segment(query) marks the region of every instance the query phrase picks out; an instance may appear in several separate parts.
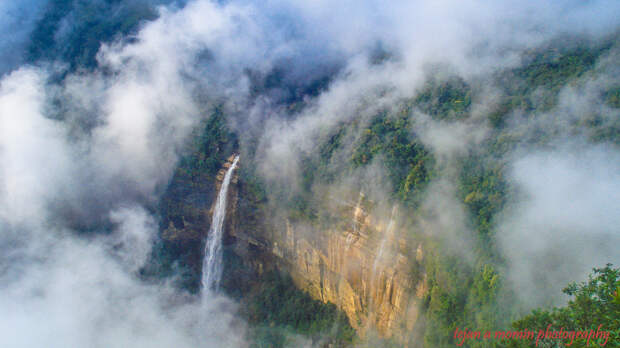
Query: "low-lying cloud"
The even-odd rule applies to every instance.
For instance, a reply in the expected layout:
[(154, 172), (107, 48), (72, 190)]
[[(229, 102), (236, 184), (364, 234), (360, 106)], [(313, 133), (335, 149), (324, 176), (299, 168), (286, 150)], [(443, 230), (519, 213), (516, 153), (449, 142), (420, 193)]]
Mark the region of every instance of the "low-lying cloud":
[(509, 270), (508, 275), (522, 300), (527, 303), (545, 304), (549, 302), (556, 304), (563, 302), (556, 294), (569, 282), (586, 279), (592, 268), (609, 263), (620, 264), (617, 246), (620, 241), (618, 230), (620, 222), (620, 152), (605, 146), (595, 146), (580, 144), (562, 150), (537, 152), (526, 155), (515, 162), (511, 173), (523, 199), (509, 209), (510, 213), (501, 222), (498, 234), (503, 253), (507, 257)]

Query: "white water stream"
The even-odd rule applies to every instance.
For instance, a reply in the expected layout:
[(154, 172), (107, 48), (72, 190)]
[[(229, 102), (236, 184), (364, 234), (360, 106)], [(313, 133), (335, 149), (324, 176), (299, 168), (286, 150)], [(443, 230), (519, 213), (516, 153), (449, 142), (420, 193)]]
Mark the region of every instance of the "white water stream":
[(210, 291), (218, 292), (219, 284), (222, 275), (223, 261), (222, 239), (223, 231), (223, 225), (226, 213), (227, 191), (235, 168), (240, 156), (236, 156), (232, 164), (228, 169), (226, 173), (219, 192), (213, 214), (210, 228), (205, 246), (202, 273), (202, 289), (203, 293)]

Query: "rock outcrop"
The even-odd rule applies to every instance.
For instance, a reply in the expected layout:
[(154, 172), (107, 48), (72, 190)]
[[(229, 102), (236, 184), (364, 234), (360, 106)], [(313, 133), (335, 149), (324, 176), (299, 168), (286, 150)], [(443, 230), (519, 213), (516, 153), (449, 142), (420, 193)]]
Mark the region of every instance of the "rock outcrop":
[[(424, 256), (422, 244), (411, 239), (393, 220), (397, 220), (398, 213), (395, 208), (391, 219), (383, 216), (374, 216), (366, 206), (363, 194), (354, 202), (339, 203), (337, 218), (338, 222), (324, 228), (310, 226), (284, 218), (266, 223), (263, 216), (253, 210), (244, 209), (243, 184), (235, 173), (229, 191), (224, 244), (237, 255), (243, 264), (243, 272), (251, 271), (255, 274), (254, 279), (260, 281), (260, 274), (268, 269), (278, 268), (289, 273), (296, 285), (316, 299), (337, 305), (347, 316), (352, 325), (362, 337), (371, 330), (386, 338), (390, 338), (406, 344), (410, 337), (418, 317), (419, 304), (426, 291), (425, 277), (422, 272), (412, 272), (420, 267)], [(196, 225), (185, 231), (187, 238), (204, 238), (209, 225), (202, 227), (203, 234), (196, 236)], [(183, 231), (171, 225), (162, 236), (171, 238), (183, 235)], [(216, 193), (219, 188), (223, 175), (233, 159), (232, 155), (217, 176)], [(210, 221), (211, 209), (205, 213), (204, 221)], [(225, 277), (241, 275), (225, 271)]]
[[(287, 219), (283, 219), (267, 230), (232, 227), (228, 230), (237, 245), (236, 249), (246, 265), (259, 273), (266, 269), (275, 267), (286, 270), (291, 276), (296, 285), (316, 299), (335, 304), (347, 315), (352, 326), (363, 336), (370, 330), (375, 330), (381, 337), (392, 338), (402, 343), (407, 343), (418, 317), (419, 304), (426, 291), (424, 274), (411, 271), (418, 268), (423, 260), (423, 249), (421, 244), (407, 238), (398, 227), (390, 227), (390, 222), (367, 213), (360, 204), (364, 197), (361, 193), (357, 204), (343, 204), (338, 211), (340, 223), (323, 229), (292, 222)], [(237, 215), (233, 219), (244, 219)]]

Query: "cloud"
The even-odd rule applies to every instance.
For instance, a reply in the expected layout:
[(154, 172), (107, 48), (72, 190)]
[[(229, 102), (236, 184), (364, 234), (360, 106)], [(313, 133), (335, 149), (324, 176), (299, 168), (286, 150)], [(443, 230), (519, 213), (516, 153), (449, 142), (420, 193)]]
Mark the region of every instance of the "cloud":
[[(79, 72), (68, 76), (63, 84), (50, 83), (49, 72), (41, 68), (23, 67), (12, 72), (0, 81), (0, 245), (4, 251), (0, 263), (0, 301), (5, 310), (0, 317), (2, 346), (22, 347), (143, 346), (180, 347), (245, 346), (244, 336), (230, 332), (244, 333), (244, 324), (235, 318), (235, 305), (227, 299), (215, 297), (205, 301), (189, 297), (164, 284), (146, 284), (137, 277), (137, 271), (145, 264), (157, 232), (157, 218), (149, 212), (169, 181), (180, 151), (202, 116), (193, 95), (191, 80), (182, 76), (192, 69), (182, 66), (192, 64), (194, 50), (190, 43), (181, 39), (167, 45), (159, 39), (156, 22), (145, 30), (135, 46), (120, 44), (106, 48), (100, 53), (101, 67), (110, 71)], [(53, 103), (54, 97), (66, 102), (59, 107)], [(171, 50), (180, 52), (178, 56), (168, 54)], [(152, 59), (155, 55), (169, 59)], [(98, 232), (92, 236), (83, 232)]]
[[(102, 188), (92, 184), (88, 179), (103, 180), (114, 187), (130, 173), (137, 180), (169, 180), (158, 170), (148, 170), (159, 165), (173, 168), (176, 158), (160, 158), (149, 152), (158, 147), (143, 148), (130, 143), (118, 152), (126, 151), (133, 156), (119, 171), (110, 170), (109, 158), (92, 154), (110, 153), (135, 136), (140, 143), (150, 136), (157, 137), (160, 128), (152, 126), (148, 106), (136, 102), (130, 117), (148, 132), (126, 133), (110, 124), (127, 120), (112, 120), (114, 112), (101, 118), (109, 121), (101, 126), (115, 142), (101, 142), (96, 131), (92, 137), (84, 137), (86, 144), (75, 145), (69, 137), (69, 125), (61, 120), (47, 118), (45, 114), (47, 103), (44, 71), (26, 68), (11, 73), (0, 83), (0, 121), (2, 136), (0, 142), (0, 216), (1, 224), (0, 245), (4, 251), (0, 262), (0, 301), (4, 310), (0, 318), (0, 345), (15, 347), (48, 346), (52, 347), (169, 346), (191, 347), (245, 346), (243, 335), (231, 335), (230, 330), (243, 333), (244, 325), (235, 318), (235, 304), (224, 298), (214, 298), (201, 302), (196, 298), (188, 298), (166, 285), (149, 285), (138, 279), (136, 271), (144, 265), (156, 234), (156, 220), (140, 204), (140, 199), (127, 206), (130, 196), (100, 195)], [(107, 200), (108, 212), (107, 218), (114, 226), (108, 235), (87, 238), (70, 229), (74, 221), (56, 215), (57, 204), (80, 198), (89, 198), (88, 208)], [(129, 87), (124, 93), (110, 93), (106, 102), (113, 105), (134, 91)], [(154, 194), (154, 185), (144, 187), (148, 194)], [(123, 84), (112, 83), (110, 89), (120, 89)], [(85, 167), (102, 169), (98, 171), (79, 171)], [(93, 152), (84, 154), (83, 147)]]
[(557, 305), (561, 300), (556, 296), (568, 282), (585, 280), (592, 267), (601, 266), (609, 262), (616, 264), (620, 263), (616, 246), (620, 241), (618, 230), (620, 202), (620, 153), (610, 147), (580, 144), (555, 151), (532, 152), (517, 160), (512, 169), (511, 176), (524, 198), (516, 203), (501, 221), (498, 235), (503, 253), (508, 258), (509, 276), (522, 300), (529, 304), (544, 304), (550, 301)]
[(0, 157), (1, 161), (0, 176), (2, 183), (0, 187), (1, 196), (0, 216), (4, 222), (12, 224), (26, 224), (46, 218), (46, 203), (50, 198), (50, 191), (62, 184), (63, 178), (72, 172), (72, 162), (64, 141), (65, 129), (63, 123), (43, 117), (42, 112), (45, 96), (42, 77), (38, 71), (33, 69), (23, 69), (12, 73), (0, 82), (0, 131), (2, 135), (0, 142)]
[(29, 265), (24, 266), (18, 279), (2, 283), (0, 302), (4, 309), (0, 321), (0, 342), (3, 346), (18, 347), (79, 347), (88, 346), (99, 347), (122, 346), (151, 347), (199, 347), (244, 346), (243, 336), (230, 334), (232, 328), (243, 333), (243, 324), (234, 319), (234, 305), (224, 298), (216, 298), (202, 304), (194, 299), (184, 299), (170, 287), (145, 285), (127, 272), (101, 247), (101, 243), (76, 240), (66, 236), (51, 243), (40, 242), (39, 255), (29, 255)]

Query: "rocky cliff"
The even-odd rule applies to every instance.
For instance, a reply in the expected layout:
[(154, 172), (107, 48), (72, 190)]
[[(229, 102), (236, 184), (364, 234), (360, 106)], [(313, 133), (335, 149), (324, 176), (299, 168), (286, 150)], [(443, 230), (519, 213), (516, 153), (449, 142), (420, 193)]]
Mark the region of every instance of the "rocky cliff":
[[(227, 225), (227, 233), (234, 242), (236, 253), (241, 256), (245, 264), (258, 272), (274, 267), (286, 270), (292, 277), (296, 285), (316, 299), (335, 304), (346, 313), (352, 326), (363, 336), (370, 330), (374, 330), (381, 336), (405, 343), (411, 335), (418, 317), (419, 304), (426, 291), (425, 275), (420, 271), (424, 255), (422, 244), (411, 239), (397, 226), (398, 210), (393, 208), (391, 219), (370, 214), (372, 203), (366, 201), (361, 192), (356, 202), (341, 202), (337, 208), (338, 221), (326, 228), (319, 228), (291, 221), (285, 218), (270, 223), (269, 227), (245, 229), (239, 222), (243, 218), (236, 206), (231, 206), (231, 219)], [(233, 190), (231, 195), (239, 195), (240, 190)], [(236, 196), (230, 201), (239, 201)]]
[[(237, 279), (228, 279), (228, 283), (238, 284), (248, 280), (260, 281), (260, 276), (265, 270), (277, 268), (288, 272), (296, 285), (316, 299), (337, 305), (347, 316), (352, 325), (362, 337), (371, 331), (405, 344), (410, 338), (417, 320), (419, 304), (426, 290), (425, 276), (420, 270), (424, 255), (422, 244), (410, 238), (398, 225), (398, 210), (394, 208), (390, 217), (374, 215), (371, 202), (367, 201), (362, 193), (353, 202), (341, 202), (336, 209), (338, 218), (333, 225), (321, 228), (282, 218), (267, 222), (263, 213), (249, 208), (244, 193), (246, 189), (237, 172), (233, 178), (229, 191), (224, 243), (243, 263), (242, 270), (225, 272), (225, 277), (244, 278), (240, 283)], [(203, 209), (200, 224), (185, 224), (181, 230), (172, 224), (162, 233), (162, 237), (170, 239), (179, 238), (205, 238), (213, 208)], [(214, 193), (216, 194), (223, 176), (233, 159), (232, 155), (217, 175)]]

